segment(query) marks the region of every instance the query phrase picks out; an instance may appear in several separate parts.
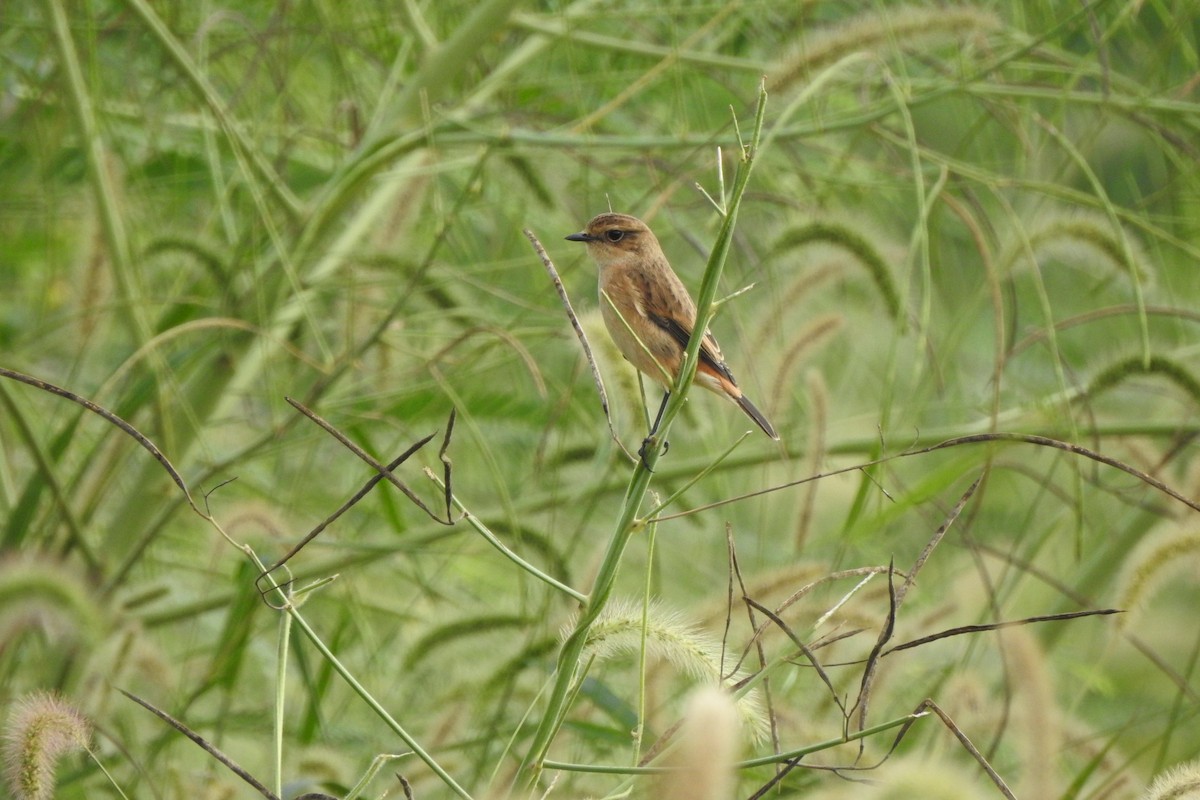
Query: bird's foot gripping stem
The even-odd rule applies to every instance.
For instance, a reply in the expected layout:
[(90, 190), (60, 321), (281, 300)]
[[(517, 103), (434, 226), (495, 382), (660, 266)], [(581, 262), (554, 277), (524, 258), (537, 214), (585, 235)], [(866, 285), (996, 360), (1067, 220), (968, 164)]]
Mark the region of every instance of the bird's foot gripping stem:
[[(653, 472), (646, 459), (646, 454), (649, 448), (653, 446), (657, 441), (657, 435), (650, 435), (644, 439), (637, 452), (642, 465), (649, 471)], [(664, 439), (663, 444), (662, 454), (666, 454), (669, 450), (670, 446), (670, 442)]]

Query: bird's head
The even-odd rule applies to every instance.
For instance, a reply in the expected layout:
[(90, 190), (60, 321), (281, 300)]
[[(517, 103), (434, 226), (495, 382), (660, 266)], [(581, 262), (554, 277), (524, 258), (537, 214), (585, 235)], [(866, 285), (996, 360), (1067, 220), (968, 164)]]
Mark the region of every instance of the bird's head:
[(635, 257), (655, 255), (661, 251), (655, 236), (642, 221), (630, 215), (614, 213), (604, 213), (593, 218), (583, 231), (566, 236), (566, 240), (584, 242), (594, 260), (601, 266)]

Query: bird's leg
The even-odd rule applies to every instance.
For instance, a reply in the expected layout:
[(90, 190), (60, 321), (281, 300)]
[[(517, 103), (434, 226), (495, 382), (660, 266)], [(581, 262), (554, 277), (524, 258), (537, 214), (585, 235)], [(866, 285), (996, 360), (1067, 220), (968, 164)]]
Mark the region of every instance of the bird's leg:
[(657, 432), (666, 408), (671, 393), (667, 390), (664, 394), (653, 423), (650, 428), (648, 438), (654, 437)]
[[(648, 463), (646, 465), (645, 454), (646, 448), (652, 444), (654, 440), (663, 416), (671, 393), (667, 390), (664, 394), (653, 423), (650, 428), (648, 436), (643, 441), (638, 453), (643, 465), (649, 469)], [(665, 454), (669, 449), (669, 442), (664, 441), (663, 453)]]

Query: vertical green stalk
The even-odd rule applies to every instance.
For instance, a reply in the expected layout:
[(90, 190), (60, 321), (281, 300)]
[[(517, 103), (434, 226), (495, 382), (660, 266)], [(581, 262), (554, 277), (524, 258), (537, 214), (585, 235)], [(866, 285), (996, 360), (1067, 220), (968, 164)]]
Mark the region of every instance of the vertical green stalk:
[(648, 639), (649, 619), (649, 611), (653, 601), (652, 589), (653, 584), (654, 551), (657, 528), (657, 523), (651, 520), (646, 527), (647, 533), (647, 565), (643, 593), (640, 626), (638, 677), (637, 725), (634, 739), (631, 766), (636, 766), (641, 762), (643, 741), (646, 733), (645, 728), (647, 701), (647, 689), (646, 680), (649, 667)]
[(130, 327), (133, 339), (138, 347), (150, 340), (150, 327), (145, 318), (134, 278), (130, 246), (123, 216), (119, 211), (118, 195), (107, 165), (108, 151), (101, 136), (93, 105), (86, 84), (65, 11), (60, 0), (46, 0), (46, 10), (51, 22), (60, 59), (87, 160), (90, 175), (115, 277), (127, 314), (120, 315)]
[[(270, 591), (264, 596), (269, 600), (282, 602), (277, 607), (289, 621), (280, 640), (281, 651), (285, 648), (293, 625), (297, 627), (347, 684), (388, 727), (408, 746), (412, 753), (422, 760), (437, 777), (461, 800), (472, 800), (471, 796), (433, 757), (370, 693), (355, 677), (351, 671), (341, 662), (299, 612), (295, 598), (286, 593), (284, 588), (273, 580), (258, 555), (247, 546), (237, 545), (267, 578)], [(224, 537), (229, 537), (212, 518), (204, 516)], [(306, 588), (304, 592), (318, 588), (315, 584)]]
[(292, 615), (285, 613), (280, 615), (277, 653), (274, 734), (274, 761), (273, 765), (274, 779), (273, 791), (282, 798), (283, 769), (284, 721), (286, 702), (286, 686), (288, 655), (290, 647), (290, 638), (292, 623)]
[[(673, 420), (682, 408), (696, 372), (702, 335), (692, 335), (686, 350), (683, 364), (674, 385), (656, 437), (646, 445), (644, 459), (635, 467), (614, 532), (596, 577), (592, 591), (571, 632), (562, 645), (557, 662), (554, 683), (544, 713), (521, 765), (520, 773), (531, 785), (538, 779), (545, 756), (566, 715), (574, 684), (590, 629), (610, 599), (624, 550), (631, 536), (643, 527), (644, 522), (637, 515), (649, 484), (652, 473)], [(740, 142), (742, 152), (729, 205), (706, 268), (697, 299), (697, 317), (693, 333), (700, 334), (706, 330), (714, 314), (714, 303), (721, 274), (731, 245), (738, 209), (748, 181), (761, 138), (766, 104), (766, 88), (761, 84), (752, 138), (749, 147)]]

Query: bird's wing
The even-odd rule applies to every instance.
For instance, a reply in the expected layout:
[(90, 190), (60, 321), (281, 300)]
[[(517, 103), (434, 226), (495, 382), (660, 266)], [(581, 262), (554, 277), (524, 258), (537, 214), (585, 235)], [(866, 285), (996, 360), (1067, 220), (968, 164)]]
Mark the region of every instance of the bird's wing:
[[(719, 376), (729, 381), (734, 387), (738, 384), (723, 361), (719, 347), (711, 333), (706, 332), (700, 348), (700, 365), (708, 367)], [(691, 329), (678, 319), (650, 311), (647, 315), (651, 321), (674, 338), (685, 351), (689, 343), (692, 333)]]

